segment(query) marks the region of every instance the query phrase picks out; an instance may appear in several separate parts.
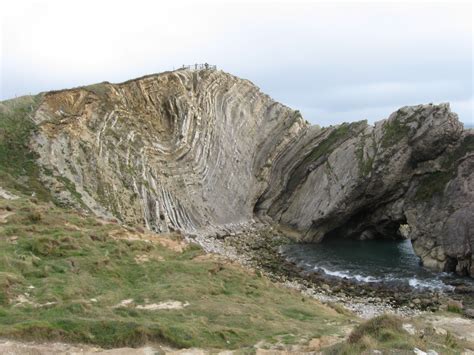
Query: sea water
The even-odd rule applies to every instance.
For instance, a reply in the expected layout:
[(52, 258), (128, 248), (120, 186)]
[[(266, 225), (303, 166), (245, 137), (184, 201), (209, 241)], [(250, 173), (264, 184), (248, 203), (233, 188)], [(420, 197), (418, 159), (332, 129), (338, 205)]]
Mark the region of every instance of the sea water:
[[(357, 240), (345, 238), (328, 238), (320, 244), (292, 244), (282, 247), (281, 252), (287, 259), (294, 262), (306, 271), (318, 271), (330, 277), (351, 279), (356, 282), (371, 283), (382, 282), (389, 285), (407, 285), (415, 289), (445, 290), (450, 291), (454, 287), (448, 284), (457, 276), (428, 270), (421, 265), (420, 259), (414, 252), (410, 240), (397, 241), (391, 240)], [(468, 283), (473, 281), (463, 280)]]

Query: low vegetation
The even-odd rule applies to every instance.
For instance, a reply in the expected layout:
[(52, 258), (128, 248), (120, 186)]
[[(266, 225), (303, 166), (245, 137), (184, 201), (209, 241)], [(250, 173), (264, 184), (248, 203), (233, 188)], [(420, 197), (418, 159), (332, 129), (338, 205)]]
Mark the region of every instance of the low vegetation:
[(30, 195), (34, 193), (41, 199), (49, 199), (49, 193), (43, 186), (39, 178), (39, 169), (35, 161), (36, 156), (29, 148), (29, 140), (32, 133), (35, 129), (35, 125), (31, 118), (32, 113), (35, 111), (41, 99), (41, 95), (34, 96), (26, 96), (12, 100), (4, 101), (0, 103), (0, 180), (3, 188), (9, 188), (18, 192)]
[(409, 131), (409, 127), (407, 126), (398, 119), (393, 119), (395, 120), (387, 121), (384, 125), (384, 131), (382, 140), (381, 144), (383, 148), (387, 148), (394, 145), (407, 136)]
[(456, 162), (460, 159), (464, 157), (467, 153), (474, 152), (474, 136), (466, 136), (458, 147), (450, 153), (446, 155), (445, 159), (441, 162), (442, 171), (432, 172), (423, 177), (420, 182), (420, 186), (416, 192), (415, 197), (417, 201), (426, 201), (430, 199), (434, 196), (441, 195), (446, 187), (447, 183), (456, 176)]
[(464, 138), (459, 146), (450, 154), (449, 153), (442, 165), (444, 169), (454, 170), (455, 164), (459, 159), (463, 157), (468, 153), (474, 152), (474, 135), (469, 135)]
[(448, 303), (447, 307), (447, 311), (450, 312), (460, 314), (462, 314), (462, 308), (459, 304), (455, 303)]
[(343, 123), (333, 128), (326, 128), (321, 132), (324, 132), (330, 129), (332, 130), (327, 136), (327, 137), (314, 147), (314, 148), (305, 158), (300, 165), (303, 166), (310, 163), (315, 162), (322, 157), (327, 157), (332, 151), (346, 140), (359, 133), (362, 127), (366, 125), (366, 121), (362, 121), (358, 122), (348, 123)]
[(361, 139), (359, 144), (357, 147), (356, 152), (356, 156), (358, 160), (358, 164), (359, 170), (363, 177), (364, 176), (369, 176), (373, 168), (373, 165), (375, 158), (374, 156), (365, 156), (364, 151), (365, 151), (365, 147), (367, 143), (367, 139), (370, 139), (374, 149), (374, 155), (375, 153), (375, 148), (373, 142), (374, 144), (372, 137), (368, 136), (361, 136)]
[(147, 233), (139, 228), (122, 227), (115, 223), (32, 199), (21, 198), (16, 200), (0, 200), (0, 337), (40, 341), (59, 341), (94, 344), (108, 348), (128, 346), (134, 347), (153, 342), (178, 347), (197, 347), (209, 349), (239, 349), (253, 353), (258, 342), (262, 347), (298, 345), (305, 346), (313, 339), (336, 339), (337, 344), (323, 350), (330, 354), (356, 354), (371, 350), (396, 349), (400, 351), (411, 351), (416, 347), (426, 350), (434, 349), (444, 354), (456, 353), (460, 348), (457, 339), (449, 334), (441, 338), (428, 329), (423, 331), (423, 336), (410, 334), (403, 328), (402, 319), (390, 316), (377, 317), (356, 327), (344, 342), (345, 330), (358, 323), (357, 317), (338, 304), (323, 305), (294, 291), (279, 287), (260, 274), (243, 268), (218, 257), (204, 254), (198, 246), (184, 243), (179, 234), (163, 236)]
[(301, 180), (306, 178), (308, 165), (317, 163), (320, 164), (324, 163), (324, 162), (334, 149), (350, 138), (356, 136), (367, 125), (367, 121), (358, 121), (360, 122), (347, 123), (343, 123), (340, 125), (333, 128), (327, 128), (323, 129), (321, 134), (326, 134), (327, 130), (331, 130), (329, 134), (320, 142), (313, 149), (303, 160), (298, 166), (298, 167), (289, 180), (287, 186), (285, 193), (288, 194), (295, 189), (301, 181)]
[(430, 173), (423, 177), (420, 181), (420, 186), (416, 192), (415, 199), (418, 201), (426, 201), (435, 195), (442, 194), (445, 188), (447, 183), (452, 179), (453, 175), (450, 172), (439, 171)]
[[(303, 299), (299, 293), (278, 287), (259, 275), (219, 259), (205, 256), (199, 247), (190, 245), (181, 252), (151, 239), (139, 240), (146, 234), (69, 210), (22, 198), (14, 201), (0, 200), (0, 336), (34, 340), (61, 340), (70, 342), (91, 343), (105, 347), (138, 346), (146, 342), (160, 342), (178, 347), (243, 348), (251, 346), (260, 341), (270, 344), (280, 342), (289, 343), (335, 333), (354, 318), (337, 312), (310, 299)], [(153, 307), (169, 300), (185, 306), (174, 309), (153, 309)]]
[(99, 83), (86, 86), (82, 87), (86, 90), (92, 92), (96, 95), (102, 98), (104, 98), (106, 97), (109, 90), (109, 87), (108, 89), (109, 83), (107, 82), (101, 82), (103, 83)]
[[(357, 326), (352, 332), (345, 343), (338, 344), (327, 350), (327, 354), (351, 354), (372, 353), (371, 350), (378, 350), (382, 353), (413, 354), (413, 350), (416, 348), (426, 351), (431, 349), (441, 354), (458, 354), (461, 349), (460, 345), (455, 337), (449, 333), (442, 336), (436, 334), (433, 328), (425, 327), (419, 330), (420, 323), (417, 325), (418, 332), (412, 324), (404, 323), (404, 320), (398, 317), (390, 315), (383, 315), (371, 319)], [(405, 330), (404, 326), (410, 327)], [(413, 329), (412, 332), (406, 330)]]

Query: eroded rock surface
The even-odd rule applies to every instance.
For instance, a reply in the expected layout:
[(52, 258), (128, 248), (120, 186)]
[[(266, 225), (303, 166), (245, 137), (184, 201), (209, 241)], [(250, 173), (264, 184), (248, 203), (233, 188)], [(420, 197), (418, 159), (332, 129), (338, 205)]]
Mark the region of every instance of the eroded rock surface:
[(395, 112), (387, 119), (370, 126), (365, 121), (322, 128), (308, 125), (299, 113), (274, 101), (250, 82), (216, 70), (180, 70), (141, 78), (120, 84), (102, 84), (45, 94), (33, 118), (38, 128), (31, 145), (38, 154), (45, 181), (61, 200), (129, 224), (142, 224), (154, 231), (165, 232), (179, 230), (185, 233), (220, 233), (268, 223), (277, 223), (294, 228), (308, 240), (317, 241), (339, 234), (360, 238), (401, 237), (399, 225), (413, 241), (415, 249), (428, 267), (474, 275), (473, 249), (474, 241), (474, 133), (464, 129), (447, 104), (404, 107)]
[(263, 188), (266, 173), (274, 156), (283, 151), (287, 141), (295, 140), (307, 125), (295, 111), (273, 101), (250, 82), (220, 72), (219, 71), (180, 71), (147, 77), (117, 85), (103, 84), (90, 87), (47, 94), (34, 118), (41, 128), (34, 141), (35, 148), (40, 154), (40, 163), (80, 193), (81, 202), (97, 213), (109, 213), (126, 223), (143, 223), (149, 228), (160, 232), (178, 229), (187, 232), (203, 229), (211, 230), (217, 226), (244, 223), (252, 220), (255, 202)]

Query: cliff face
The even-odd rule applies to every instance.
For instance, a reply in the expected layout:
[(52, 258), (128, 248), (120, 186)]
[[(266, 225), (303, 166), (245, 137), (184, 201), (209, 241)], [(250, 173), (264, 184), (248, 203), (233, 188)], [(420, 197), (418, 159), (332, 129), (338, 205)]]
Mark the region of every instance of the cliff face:
[(218, 233), (261, 223), (280, 223), (299, 230), (307, 240), (318, 241), (336, 234), (365, 238), (401, 237), (399, 225), (413, 241), (415, 249), (427, 266), (474, 275), (472, 252), (474, 248), (474, 133), (465, 131), (448, 105), (425, 105), (401, 108), (387, 119), (372, 126), (360, 122), (321, 129), (307, 124), (298, 113), (272, 100), (251, 83), (219, 71), (204, 70), (198, 71), (181, 70), (146, 77), (120, 84), (103, 83), (87, 87), (45, 94), (33, 117), (38, 128), (32, 140), (32, 147), (38, 153), (44, 181), (64, 202), (76, 204), (99, 214), (113, 216), (128, 224), (143, 224), (155, 231), (181, 230), (186, 233)]
[[(306, 125), (298, 113), (273, 101), (249, 82), (217, 71), (191, 71), (187, 70), (147, 77), (117, 85), (101, 84), (90, 87), (46, 94), (43, 102), (36, 112), (35, 119), (40, 129), (34, 140), (34, 148), (40, 155), (40, 164), (74, 188), (83, 204), (97, 213), (111, 214), (126, 223), (141, 223), (156, 231), (181, 230), (187, 232), (202, 230), (213, 231), (227, 224), (230, 229), (234, 225), (251, 221), (256, 200), (262, 191), (265, 179), (274, 156), (281, 153), (288, 141), (295, 140)], [(56, 185), (58, 179), (48, 179)], [(65, 190), (60, 185), (56, 190)]]
[(472, 257), (474, 246), (474, 130), (464, 131), (455, 114), (450, 112), (448, 104), (438, 105), (426, 105), (401, 108), (387, 119), (369, 127), (364, 122), (338, 126), (321, 134), (308, 135), (288, 151), (284, 162), (276, 161), (269, 188), (257, 203), (257, 210), (268, 214), (278, 221), (304, 232), (306, 239), (316, 242), (336, 234), (358, 238), (411, 238), (415, 251), (422, 259), (425, 266), (439, 270), (454, 271), (464, 275), (474, 275), (474, 263)]

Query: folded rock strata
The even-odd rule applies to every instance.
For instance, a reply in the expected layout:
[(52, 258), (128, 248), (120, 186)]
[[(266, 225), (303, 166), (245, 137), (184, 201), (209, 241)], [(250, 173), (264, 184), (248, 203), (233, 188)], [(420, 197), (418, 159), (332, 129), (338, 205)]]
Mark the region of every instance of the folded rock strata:
[(142, 224), (158, 233), (177, 229), (185, 233), (218, 233), (222, 230), (230, 231), (259, 223), (278, 223), (299, 230), (305, 240), (317, 242), (335, 235), (362, 238), (411, 238), (416, 251), (427, 267), (474, 275), (474, 132), (465, 130), (447, 104), (404, 107), (372, 126), (363, 121), (324, 128), (308, 125), (299, 113), (271, 99), (250, 82), (217, 70), (178, 70), (145, 77), (119, 84), (106, 83), (43, 94), (33, 118), (38, 127), (30, 145), (39, 154), (38, 163), (43, 169), (44, 180), (59, 198), (101, 215), (114, 217), (126, 224)]

